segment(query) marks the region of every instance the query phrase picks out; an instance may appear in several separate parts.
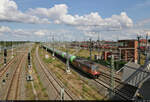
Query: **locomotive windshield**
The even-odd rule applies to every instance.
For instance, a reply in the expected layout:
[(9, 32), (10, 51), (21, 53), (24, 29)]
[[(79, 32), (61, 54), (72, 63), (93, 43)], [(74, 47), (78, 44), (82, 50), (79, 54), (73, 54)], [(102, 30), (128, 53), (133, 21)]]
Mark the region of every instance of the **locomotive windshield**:
[(98, 69), (98, 66), (94, 65), (92, 65), (92, 69), (93, 71)]

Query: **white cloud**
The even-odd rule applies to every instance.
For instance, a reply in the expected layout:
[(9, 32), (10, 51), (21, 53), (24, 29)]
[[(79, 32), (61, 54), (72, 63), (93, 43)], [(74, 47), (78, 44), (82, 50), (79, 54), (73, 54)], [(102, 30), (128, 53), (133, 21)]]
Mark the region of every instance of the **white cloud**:
[(68, 6), (67, 8), (67, 5), (63, 4), (58, 4), (60, 5), (54, 5), (54, 7), (47, 9), (48, 8), (43, 8), (29, 9), (29, 11), (27, 13), (31, 15), (37, 15), (43, 17), (49, 17), (50, 19), (56, 21), (54, 20), (59, 20), (60, 18), (61, 17), (67, 14), (68, 11), (67, 10)]
[(120, 28), (128, 28), (133, 26), (133, 22), (131, 18), (129, 18), (125, 12), (121, 12), (121, 14), (119, 15), (112, 15), (112, 17), (107, 18), (103, 18), (97, 13), (99, 12), (91, 12), (90, 14), (86, 14), (82, 16), (77, 15), (77, 14), (73, 16), (73, 15), (68, 14), (68, 8), (66, 4), (58, 4), (51, 8), (42, 8), (30, 9), (28, 12), (28, 14), (34, 15), (38, 15), (44, 17), (46, 17), (52, 20), (52, 22), (56, 23), (57, 24), (65, 24), (79, 27), (80, 26), (99, 26), (101, 28), (109, 28), (113, 27)]
[(43, 29), (29, 29), (31, 30), (25, 29), (12, 29), (6, 26), (0, 26), (0, 38), (4, 38), (2, 37), (5, 36), (5, 38), (10, 39), (10, 38), (12, 39), (33, 40), (37, 40), (41, 39), (43, 40), (47, 40), (51, 39), (53, 34), (55, 35), (55, 39), (56, 41), (61, 40), (61, 41), (72, 40), (84, 40), (84, 39), (88, 40), (90, 36), (91, 38), (92, 36), (92, 40), (97, 40), (98, 34), (98, 33), (101, 34), (101, 39), (110, 40), (117, 40), (117, 35), (118, 37), (118, 39), (128, 39), (128, 38), (132, 39), (136, 39), (137, 34), (143, 34), (141, 35), (145, 36), (146, 32), (145, 32), (141, 29), (126, 29), (118, 31), (109, 31), (93, 32), (88, 32), (84, 31), (84, 32), (64, 29), (53, 30)]
[(43, 36), (48, 34), (50, 32), (47, 30), (37, 30), (39, 31), (35, 31), (34, 34), (39, 36)]
[(77, 27), (84, 26), (85, 29), (88, 26), (99, 26), (99, 28), (109, 28), (113, 27), (118, 28), (125, 28), (132, 27), (133, 23), (131, 19), (132, 18), (129, 18), (125, 12), (121, 12), (121, 14), (119, 15), (112, 15), (111, 17), (107, 18), (102, 18), (99, 14), (98, 12), (92, 12), (89, 14), (87, 14), (80, 16), (78, 14), (74, 15), (69, 14), (68, 11), (68, 6), (65, 4), (57, 4), (50, 8), (37, 8), (33, 9), (31, 8), (24, 13), (18, 10), (18, 7), (16, 3), (12, 0), (1, 0), (0, 3), (0, 21), (18, 22), (29, 23), (50, 23), (50, 21), (51, 21), (56, 24), (63, 24), (75, 26)]
[(47, 20), (49, 19), (44, 18), (40, 18), (36, 16), (27, 14), (22, 12), (18, 10), (18, 7), (16, 3), (12, 0), (0, 0), (0, 21), (16, 22), (31, 23), (51, 23)]
[(11, 30), (9, 27), (5, 26), (0, 26), (0, 33), (4, 33), (12, 31)]
[(64, 29), (53, 30), (43, 29), (29, 29), (31, 30), (25, 29), (12, 29), (6, 26), (0, 26), (0, 38), (4, 38), (2, 37), (6, 36), (4, 37), (8, 39), (6, 40), (11, 39), (18, 39), (18, 38), (23, 40), (27, 40), (31, 39), (34, 40), (38, 39), (37, 40), (41, 39), (48, 40), (48, 37), (52, 37), (52, 35), (55, 35), (55, 40), (62, 40), (66, 39), (69, 40), (73, 38), (74, 36), (73, 31)]

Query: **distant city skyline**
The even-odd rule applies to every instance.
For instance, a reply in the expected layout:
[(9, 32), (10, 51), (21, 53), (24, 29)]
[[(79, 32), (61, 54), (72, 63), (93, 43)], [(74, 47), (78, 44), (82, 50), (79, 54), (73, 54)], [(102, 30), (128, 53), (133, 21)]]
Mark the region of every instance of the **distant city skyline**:
[(1, 0), (0, 3), (0, 40), (18, 40), (41, 41), (50, 40), (53, 34), (55, 35), (55, 39), (63, 41), (68, 40), (86, 40), (90, 38), (97, 40), (98, 34), (102, 35), (101, 36), (101, 40), (108, 40), (127, 39), (131, 39), (136, 38), (136, 34), (141, 34), (144, 36), (150, 29), (150, 0)]

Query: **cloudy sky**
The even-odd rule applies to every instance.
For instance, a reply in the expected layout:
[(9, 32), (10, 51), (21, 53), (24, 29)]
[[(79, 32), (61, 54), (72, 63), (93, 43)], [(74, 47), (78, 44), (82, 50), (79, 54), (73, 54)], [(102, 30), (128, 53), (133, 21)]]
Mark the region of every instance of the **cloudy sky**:
[(136, 38), (136, 34), (141, 34), (144, 36), (149, 31), (150, 27), (150, 0), (0, 0), (0, 40), (30, 40), (37, 41), (50, 40), (54, 34), (56, 40), (86, 40), (91, 38), (96, 40), (99, 34), (100, 39), (110, 40), (125, 39), (129, 39)]

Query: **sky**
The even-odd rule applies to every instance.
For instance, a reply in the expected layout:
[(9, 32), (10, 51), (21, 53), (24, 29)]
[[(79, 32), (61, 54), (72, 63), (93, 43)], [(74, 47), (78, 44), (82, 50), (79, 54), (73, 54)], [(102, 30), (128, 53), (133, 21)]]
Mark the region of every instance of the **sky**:
[(83, 40), (87, 40), (91, 38), (96, 41), (100, 35), (100, 40), (107, 40), (130, 39), (135, 39), (137, 35), (142, 35), (144, 38), (147, 33), (150, 34), (150, 0), (0, 0), (0, 40), (16, 40), (39, 41), (50, 41), (54, 35), (56, 41), (69, 41), (76, 40), (78, 41)]

